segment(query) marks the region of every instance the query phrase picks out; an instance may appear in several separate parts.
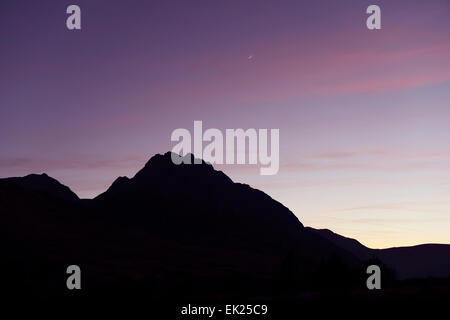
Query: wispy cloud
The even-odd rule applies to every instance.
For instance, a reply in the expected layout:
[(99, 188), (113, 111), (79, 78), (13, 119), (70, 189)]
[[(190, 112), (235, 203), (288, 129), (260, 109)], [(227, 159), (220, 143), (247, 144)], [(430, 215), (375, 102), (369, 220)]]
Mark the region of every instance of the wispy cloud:
[(0, 158), (0, 170), (17, 169), (27, 169), (31, 172), (35, 171), (40, 172), (47, 169), (57, 170), (64, 169), (84, 169), (88, 170), (93, 169), (109, 169), (128, 168), (132, 166), (144, 165), (144, 159), (137, 157), (128, 157), (120, 159), (105, 160), (85, 159), (36, 159), (17, 157), (19, 158)]

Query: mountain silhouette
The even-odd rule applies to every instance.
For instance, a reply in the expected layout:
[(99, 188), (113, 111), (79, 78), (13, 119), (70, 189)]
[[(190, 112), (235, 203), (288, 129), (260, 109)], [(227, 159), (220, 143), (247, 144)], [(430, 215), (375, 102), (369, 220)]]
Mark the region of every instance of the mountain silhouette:
[(450, 277), (450, 245), (444, 244), (426, 244), (407, 247), (400, 247), (384, 249), (372, 249), (366, 247), (356, 240), (339, 235), (327, 229), (315, 229), (307, 227), (307, 229), (320, 235), (344, 250), (348, 251), (363, 261), (371, 259), (379, 259), (389, 267), (396, 271), (396, 275), (398, 279), (424, 278), (433, 277)]
[(44, 173), (39, 175), (37, 174), (31, 174), (24, 177), (15, 177), (0, 179), (0, 182), (4, 184), (10, 184), (28, 189), (53, 195), (65, 200), (69, 200), (74, 201), (79, 200), (78, 196), (66, 186), (62, 184), (55, 179)]
[[(144, 291), (146, 296), (156, 296), (169, 299), (188, 297), (256, 297), (291, 296), (301, 292), (365, 286), (365, 263), (372, 259), (377, 259), (400, 274), (402, 278), (449, 276), (448, 259), (449, 245), (435, 245), (377, 250), (367, 248), (355, 240), (343, 237), (326, 230), (306, 228), (290, 210), (266, 194), (245, 184), (236, 183), (208, 163), (175, 165), (172, 161), (172, 153), (154, 155), (133, 178), (120, 177), (103, 193), (93, 199), (79, 199), (70, 189), (44, 174), (15, 178), (0, 179), (0, 231), (4, 239), (1, 243), (2, 257), (0, 264), (2, 274), (8, 275), (4, 285), (12, 292), (54, 296), (68, 293), (65, 284), (67, 266), (77, 264), (83, 271), (83, 292), (90, 294), (119, 294)], [(416, 256), (424, 259), (415, 265)]]

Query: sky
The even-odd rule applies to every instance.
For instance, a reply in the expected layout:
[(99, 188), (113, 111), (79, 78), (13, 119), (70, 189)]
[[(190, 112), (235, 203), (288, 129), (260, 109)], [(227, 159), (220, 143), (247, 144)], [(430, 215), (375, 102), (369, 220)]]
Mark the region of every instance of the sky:
[[(193, 131), (194, 120), (202, 120), (204, 128), (275, 128), (280, 130), (280, 168), (277, 175), (259, 176), (259, 166), (241, 165), (216, 166), (234, 180), (262, 190), (289, 208), (304, 225), (329, 229), (374, 248), (413, 245), (423, 243), (450, 243), (450, 0), (409, 1), (284, 1), (171, 1), (105, 0), (41, 1), (1, 0), (0, 5), (0, 177), (21, 176), (31, 173), (46, 173), (68, 186), (82, 198), (91, 198), (106, 190), (118, 176), (133, 176), (153, 154), (169, 152), (176, 144), (170, 140), (173, 129), (184, 128)], [(76, 3), (81, 9), (81, 30), (67, 30), (66, 7)], [(368, 30), (366, 9), (371, 3), (381, 7), (381, 30)]]

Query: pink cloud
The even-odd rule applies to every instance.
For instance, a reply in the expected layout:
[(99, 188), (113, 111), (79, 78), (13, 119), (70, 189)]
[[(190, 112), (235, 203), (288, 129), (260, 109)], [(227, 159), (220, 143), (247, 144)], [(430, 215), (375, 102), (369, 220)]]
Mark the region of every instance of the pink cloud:
[(120, 159), (106, 160), (82, 159), (41, 159), (19, 158), (0, 158), (0, 169), (18, 169), (27, 170), (31, 173), (38, 172), (42, 172), (48, 169), (54, 170), (67, 169), (109, 169), (128, 168), (131, 166), (143, 165), (145, 161), (138, 157), (128, 157)]
[[(348, 43), (348, 47), (344, 46), (336, 47), (315, 43), (302, 43), (305, 48), (315, 45), (318, 49), (313, 51), (303, 50), (299, 44), (299, 40), (295, 40), (261, 45), (255, 48), (255, 57), (250, 64), (244, 51), (241, 56), (234, 54), (212, 54), (189, 60), (174, 61), (173, 67), (180, 73), (192, 75), (189, 84), (182, 80), (143, 88), (142, 97), (164, 101), (176, 99), (201, 101), (222, 99), (220, 100), (236, 99), (244, 101), (263, 101), (292, 98), (308, 95), (336, 95), (359, 94), (365, 95), (400, 91), (442, 83), (450, 80), (450, 40), (426, 43), (422, 41), (416, 44), (410, 30), (390, 30), (386, 38), (380, 38), (364, 47), (348, 40), (352, 37), (361, 37), (360, 31), (342, 31), (329, 35)], [(404, 48), (393, 45), (401, 38), (411, 39), (411, 45)], [(419, 31), (432, 39), (433, 30)], [(197, 72), (206, 69), (210, 72)]]

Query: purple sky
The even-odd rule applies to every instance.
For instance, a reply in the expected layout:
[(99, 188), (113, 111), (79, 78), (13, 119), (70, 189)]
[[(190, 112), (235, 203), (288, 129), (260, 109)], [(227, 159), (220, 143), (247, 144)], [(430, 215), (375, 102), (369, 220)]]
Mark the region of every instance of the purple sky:
[[(274, 176), (259, 176), (259, 166), (230, 166), (221, 168), (236, 181), (247, 183), (264, 191), (291, 209), (304, 224), (319, 228), (326, 227), (374, 247), (400, 246), (429, 242), (450, 243), (450, 5), (449, 1), (197, 1), (39, 1), (1, 0), (0, 8), (0, 177), (46, 172), (71, 188), (81, 197), (92, 197), (103, 191), (120, 175), (133, 176), (153, 154), (169, 151), (175, 145), (170, 140), (171, 132), (178, 127), (193, 130), (193, 120), (202, 120), (204, 128), (280, 128), (280, 172)], [(66, 6), (78, 4), (82, 11), (82, 31), (66, 30)], [(381, 6), (382, 29), (371, 31), (366, 28), (366, 9), (371, 3)]]

